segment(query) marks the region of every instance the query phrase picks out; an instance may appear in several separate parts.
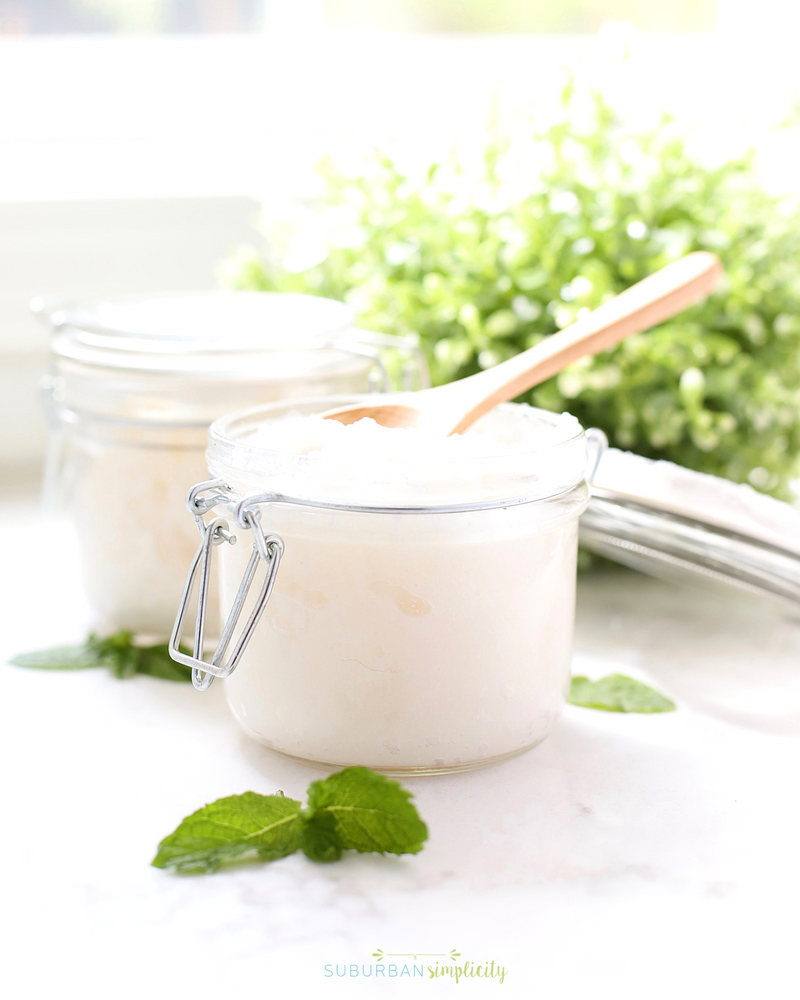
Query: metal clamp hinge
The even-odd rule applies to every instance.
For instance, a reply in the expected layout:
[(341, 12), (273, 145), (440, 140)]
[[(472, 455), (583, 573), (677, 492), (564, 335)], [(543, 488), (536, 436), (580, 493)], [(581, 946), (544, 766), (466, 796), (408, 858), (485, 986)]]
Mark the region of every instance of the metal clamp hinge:
[[(199, 690), (206, 690), (216, 677), (228, 677), (236, 669), (262, 615), (271, 594), (284, 548), (283, 540), (278, 535), (265, 535), (260, 522), (260, 510), (254, 505), (239, 502), (234, 509), (238, 527), (253, 531), (253, 549), (228, 617), (211, 660), (204, 660), (203, 656), (212, 550), (222, 543), (236, 544), (236, 536), (230, 533), (228, 522), (223, 517), (215, 517), (206, 524), (201, 516), (218, 504), (229, 505), (234, 500), (231, 492), (215, 492), (205, 498), (201, 495), (204, 491), (226, 489), (221, 479), (194, 486), (187, 496), (187, 507), (195, 518), (201, 537), (201, 541), (190, 567), (169, 644), (169, 655), (177, 662), (191, 667), (193, 686)], [(266, 563), (266, 575), (256, 601), (227, 661), (223, 662), (260, 562)], [(199, 583), (193, 654), (184, 653), (180, 648), (185, 618), (198, 573)]]

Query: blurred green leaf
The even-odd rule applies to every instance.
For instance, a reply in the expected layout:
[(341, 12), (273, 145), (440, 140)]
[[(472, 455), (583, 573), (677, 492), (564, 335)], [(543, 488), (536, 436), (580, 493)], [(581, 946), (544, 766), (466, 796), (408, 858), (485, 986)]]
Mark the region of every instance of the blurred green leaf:
[(69, 646), (61, 646), (19, 654), (9, 661), (13, 665), (35, 669), (58, 670), (72, 670), (105, 667), (118, 679), (125, 679), (140, 673), (172, 681), (191, 682), (191, 669), (172, 660), (169, 653), (167, 644), (145, 646), (134, 644), (132, 632), (122, 631), (111, 636), (99, 638), (91, 634), (85, 643)]
[(596, 681), (580, 676), (572, 676), (570, 694), (568, 699), (570, 703), (579, 706), (607, 711), (633, 713), (656, 713), (674, 711), (676, 704), (647, 685), (621, 674), (612, 674)]
[(109, 659), (98, 655), (96, 650), (92, 649), (87, 643), (76, 645), (65, 645), (18, 654), (9, 661), (10, 664), (31, 669), (54, 670), (78, 670), (109, 666)]

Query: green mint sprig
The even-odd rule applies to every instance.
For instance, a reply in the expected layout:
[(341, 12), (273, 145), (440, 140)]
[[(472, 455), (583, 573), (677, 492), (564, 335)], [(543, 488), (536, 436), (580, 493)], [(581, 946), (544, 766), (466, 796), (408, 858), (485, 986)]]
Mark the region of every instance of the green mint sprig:
[(105, 667), (118, 679), (125, 679), (137, 674), (141, 674), (177, 682), (191, 682), (191, 668), (175, 662), (170, 658), (167, 644), (144, 646), (134, 644), (132, 633), (126, 630), (102, 639), (92, 634), (83, 644), (68, 645), (19, 654), (9, 661), (13, 665), (34, 669), (51, 670), (76, 670)]
[(657, 713), (674, 711), (676, 707), (672, 701), (647, 685), (621, 674), (612, 674), (593, 682), (584, 676), (573, 676), (568, 701), (572, 704), (584, 707), (608, 711), (634, 713)]
[(232, 860), (275, 860), (302, 850), (313, 862), (337, 861), (345, 850), (398, 854), (414, 854), (419, 852), (428, 835), (427, 828), (410, 799), (410, 794), (397, 783), (364, 767), (350, 767), (309, 785), (307, 806), (284, 796), (283, 791), (267, 796), (251, 792), (219, 799), (185, 818), (173, 833), (161, 841), (152, 865), (185, 874), (211, 873)]

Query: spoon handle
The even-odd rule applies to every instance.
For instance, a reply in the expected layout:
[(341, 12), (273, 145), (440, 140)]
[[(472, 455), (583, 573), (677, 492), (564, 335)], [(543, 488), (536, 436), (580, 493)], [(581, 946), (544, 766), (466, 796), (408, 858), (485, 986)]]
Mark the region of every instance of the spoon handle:
[(526, 351), (496, 366), (435, 390), (444, 409), (461, 419), (448, 433), (460, 433), (500, 402), (512, 399), (557, 373), (582, 356), (594, 354), (612, 347), (628, 336), (652, 328), (703, 299), (715, 289), (723, 273), (718, 257), (708, 252), (694, 252), (650, 275), (580, 319)]

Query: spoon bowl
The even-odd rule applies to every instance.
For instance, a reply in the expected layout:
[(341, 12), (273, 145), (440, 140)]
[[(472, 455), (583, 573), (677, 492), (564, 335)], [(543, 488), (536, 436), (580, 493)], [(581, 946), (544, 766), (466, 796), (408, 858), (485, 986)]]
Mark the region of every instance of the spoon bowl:
[[(378, 403), (371, 405), (358, 405), (329, 411), (321, 415), (326, 419), (334, 419), (345, 425), (352, 424), (362, 419), (371, 418), (383, 426), (391, 428), (414, 428), (424, 421), (425, 414), (417, 407), (410, 405), (405, 405), (399, 402), (391, 403)], [(400, 396), (413, 396), (409, 394), (392, 394), (391, 398), (396, 399)]]

